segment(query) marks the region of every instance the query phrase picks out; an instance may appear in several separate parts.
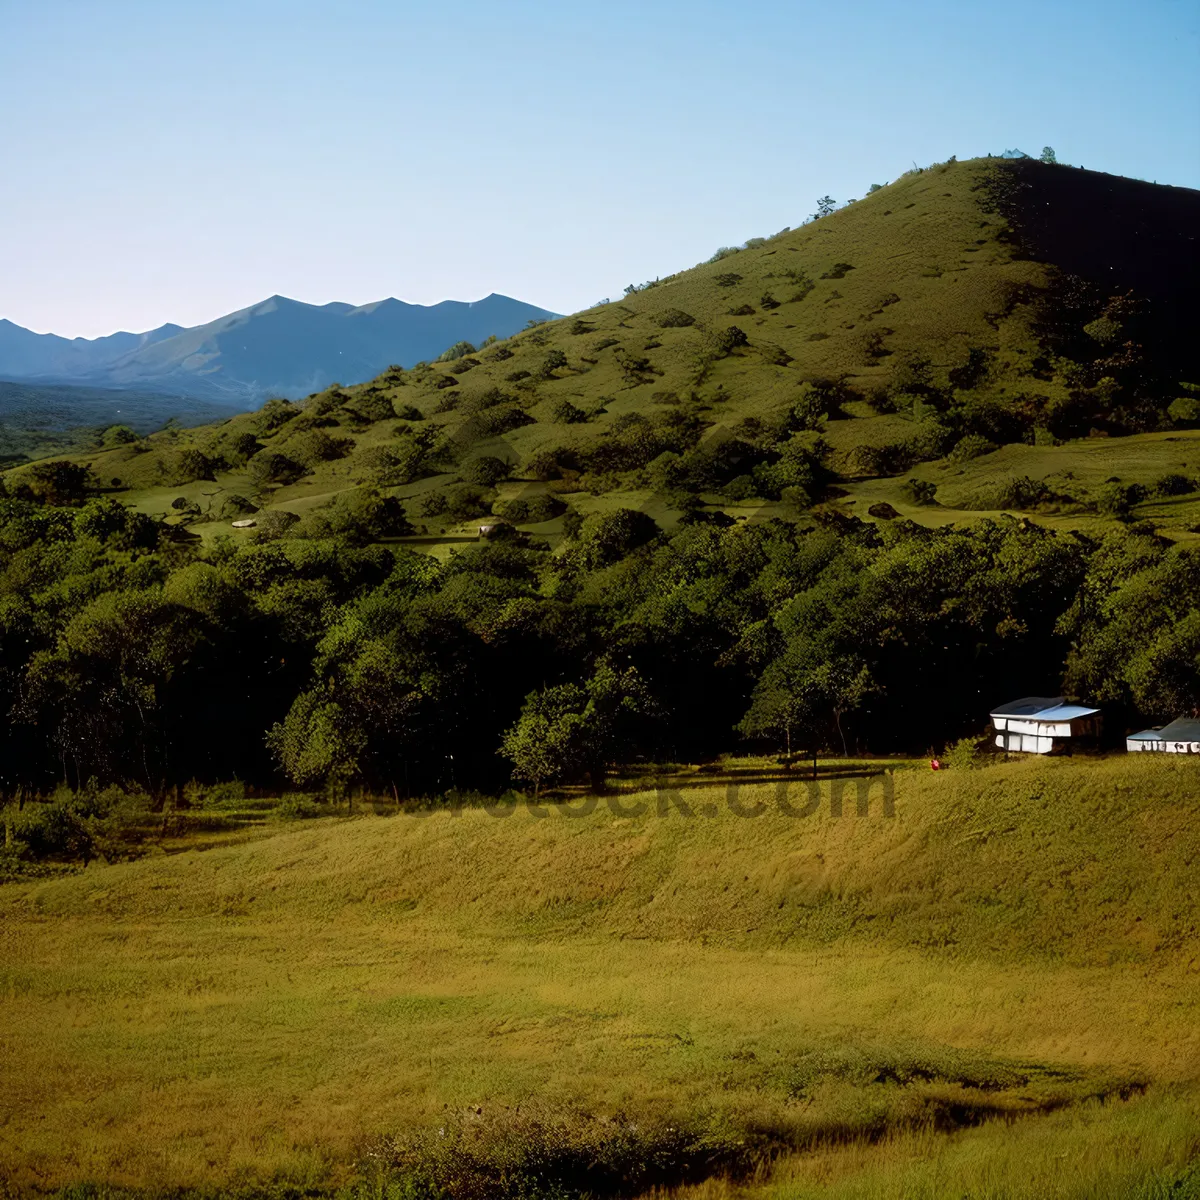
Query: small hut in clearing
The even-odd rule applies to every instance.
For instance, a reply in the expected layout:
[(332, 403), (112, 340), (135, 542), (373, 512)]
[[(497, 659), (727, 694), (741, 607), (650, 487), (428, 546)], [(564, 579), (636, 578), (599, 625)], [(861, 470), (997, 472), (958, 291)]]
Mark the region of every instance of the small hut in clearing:
[(1046, 754), (1064, 749), (1071, 743), (1096, 738), (1100, 731), (1099, 708), (1067, 703), (1063, 697), (1027, 697), (993, 709), (990, 716), (996, 734), (995, 745), (1006, 751), (1023, 753)]
[(1200, 720), (1184, 718), (1175, 721), (1161, 728), (1154, 728), (1129, 735), (1126, 740), (1127, 752), (1143, 752), (1150, 751), (1181, 754), (1200, 754)]

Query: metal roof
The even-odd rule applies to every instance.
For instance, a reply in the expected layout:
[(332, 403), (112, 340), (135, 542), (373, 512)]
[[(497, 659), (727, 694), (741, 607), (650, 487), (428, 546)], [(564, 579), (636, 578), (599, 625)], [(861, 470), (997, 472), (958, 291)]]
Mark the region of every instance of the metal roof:
[(1080, 705), (1064, 704), (1038, 713), (1029, 719), (1041, 722), (1059, 722), (1070, 721), (1098, 713), (1100, 709)]
[(990, 716), (1031, 716), (1064, 703), (1064, 697), (1027, 697), (1000, 706), (992, 710)]
[(1183, 718), (1175, 721), (1162, 728), (1158, 733), (1159, 738), (1164, 741), (1193, 742), (1200, 742), (1200, 720)]
[(990, 713), (991, 717), (1006, 717), (1041, 722), (1065, 722), (1096, 714), (1100, 710), (1093, 707), (1065, 703), (1063, 697), (1028, 697), (1001, 706)]

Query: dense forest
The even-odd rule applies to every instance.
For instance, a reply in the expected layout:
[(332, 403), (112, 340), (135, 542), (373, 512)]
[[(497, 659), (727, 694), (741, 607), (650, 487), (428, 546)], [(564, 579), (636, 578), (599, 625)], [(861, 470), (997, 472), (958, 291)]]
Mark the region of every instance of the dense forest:
[(367, 504), (326, 536), (206, 546), (103, 496), (65, 505), (9, 497), (0, 503), (0, 702), (7, 717), (0, 760), (5, 790), (126, 781), (154, 793), (194, 777), (339, 790), (355, 785), (413, 794), (470, 786), (494, 790), (515, 775), (535, 786), (594, 774), (615, 759), (698, 760), (746, 747), (917, 752), (981, 730), (990, 704), (1021, 694), (1067, 690), (1111, 705), (1115, 730), (1127, 721), (1171, 718), (1200, 704), (1200, 554), (1133, 525), (1095, 539), (1011, 518), (937, 530), (902, 521), (878, 526), (826, 512), (805, 525), (772, 520), (732, 527), (699, 518), (667, 537), (645, 513), (626, 508), (568, 523), (569, 538), (556, 554), (515, 532), (460, 550), (446, 564), (402, 546), (373, 544), (371, 523), (386, 507)]

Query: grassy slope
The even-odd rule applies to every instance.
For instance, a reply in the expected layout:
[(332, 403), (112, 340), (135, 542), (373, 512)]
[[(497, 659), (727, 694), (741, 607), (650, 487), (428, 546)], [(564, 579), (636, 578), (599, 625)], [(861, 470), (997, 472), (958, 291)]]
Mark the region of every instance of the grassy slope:
[[(843, 815), (733, 817), (723, 791), (683, 793), (698, 815), (615, 817), (603, 806), (585, 819), (480, 812), (315, 824), (239, 846), (168, 856), (0, 890), (0, 1174), (23, 1186), (92, 1178), (128, 1183), (222, 1184), (237, 1179), (336, 1180), (368, 1134), (439, 1122), (470, 1104), (495, 1112), (520, 1101), (639, 1113), (715, 1112), (738, 1126), (758, 1125), (801, 1147), (824, 1135), (851, 1136), (851, 1144), (797, 1155), (748, 1190), (715, 1183), (688, 1196), (806, 1196), (834, 1181), (839, 1195), (939, 1195), (989, 1186), (988, 1195), (1121, 1195), (1200, 1152), (1200, 1011), (1195, 940), (1200, 914), (1192, 879), (1200, 838), (1196, 763), (1130, 760), (1022, 763), (970, 773), (896, 775), (896, 817)], [(1062, 1100), (1068, 1108), (1023, 1127), (992, 1123), (948, 1137), (906, 1128), (905, 1117), (936, 1103), (1020, 1112)], [(1135, 1076), (1151, 1082), (1145, 1097), (1106, 1105), (1069, 1103)], [(903, 1063), (935, 1066), (905, 1085), (869, 1081)], [(828, 1067), (797, 1092), (797, 1073), (817, 1058)], [(992, 1071), (1002, 1080), (983, 1093), (962, 1080)], [(1003, 1063), (1019, 1063), (1026, 1083), (1003, 1082)], [(858, 1139), (882, 1124), (898, 1132), (882, 1142)], [(741, 801), (773, 800), (773, 791), (745, 791)]]
[[(1087, 439), (1056, 446), (1030, 446), (1013, 444), (964, 463), (942, 461), (919, 464), (905, 476), (926, 480), (938, 486), (936, 505), (919, 506), (905, 493), (903, 478), (882, 478), (848, 483), (844, 487), (850, 512), (869, 521), (868, 507), (881, 501), (889, 503), (903, 516), (923, 524), (942, 525), (1021, 510), (994, 508), (990, 497), (1007, 481), (1021, 477), (1043, 482), (1053, 491), (1094, 499), (1108, 481), (1149, 484), (1171, 472), (1200, 477), (1200, 431), (1184, 430), (1171, 433), (1153, 433), (1118, 439)], [(1136, 518), (1154, 520), (1164, 534), (1176, 540), (1194, 540), (1200, 520), (1200, 492), (1167, 498), (1150, 497), (1132, 509)], [(1099, 531), (1112, 520), (1066, 502), (1039, 508), (1033, 518), (1054, 527)]]
[[(1195, 205), (1195, 194), (1076, 170), (978, 160), (932, 167), (896, 182), (832, 216), (707, 265), (696, 267), (622, 300), (517, 336), (475, 356), (480, 365), (455, 376), (447, 363), (374, 382), (398, 405), (413, 405), (472, 454), (496, 454), (514, 464), (517, 480), (500, 487), (502, 499), (542, 491), (521, 468), (538, 452), (553, 447), (584, 447), (606, 437), (624, 413), (663, 414), (677, 401), (705, 424), (704, 439), (721, 439), (750, 417), (768, 423), (788, 410), (803, 379), (842, 376), (863, 394), (890, 380), (896, 364), (912, 353), (926, 355), (940, 381), (977, 346), (993, 354), (989, 392), (1025, 404), (1061, 395), (1064, 384), (1032, 366), (1042, 348), (1033, 326), (1037, 299), (1051, 282), (1056, 254), (1067, 268), (1138, 288), (1183, 313), (1186, 306), (1171, 270), (1174, 237)], [(177, 487), (154, 486), (157, 461), (181, 448), (257, 427), (253, 414), (218, 427), (150, 438), (148, 455), (119, 450), (86, 458), (105, 483), (116, 478), (124, 496), (144, 511), (166, 513), (171, 499), (183, 494), (216, 516), (225, 493), (251, 490), (246, 476), (236, 473)], [(913, 514), (935, 522), (972, 514), (959, 495), (974, 469), (1071, 471), (1080, 457), (1129, 461), (1130, 468), (1105, 471), (1135, 482), (1141, 476), (1139, 444), (1157, 446), (1153, 434), (1101, 446), (1037, 447), (1035, 469), (1014, 446), (950, 479), (946, 510)], [(393, 438), (392, 420), (357, 429), (344, 419), (334, 433), (354, 440), (355, 454), (320, 466), (297, 485), (276, 489), (270, 502), (299, 512), (369, 478), (358, 455)], [(852, 418), (827, 423), (831, 467), (852, 473), (856, 446), (895, 444), (914, 429), (909, 416), (874, 414), (866, 404), (852, 404)], [(669, 528), (677, 517), (644, 481), (629, 473), (619, 478), (584, 478), (570, 501), (583, 510), (620, 504), (646, 508)], [(474, 403), (493, 388), (513, 397), (534, 422), (496, 438), (481, 438), (468, 418)], [(749, 345), (711, 363), (704, 358), (706, 338), (735, 323), (748, 335)], [(776, 502), (719, 503), (742, 519), (795, 514)], [(895, 482), (851, 484), (852, 496), (888, 500), (906, 512)], [(565, 425), (553, 421), (553, 406), (564, 399), (590, 415), (585, 423)], [(1012, 194), (1019, 234), (990, 200), (1000, 181)], [(436, 534), (458, 535), (472, 528), (423, 519), (413, 504), (412, 516)], [(658, 320), (672, 308), (696, 318), (691, 327), (661, 328)], [(453, 480), (448, 475), (395, 490), (408, 499)], [(1155, 513), (1174, 532), (1184, 532), (1194, 513)], [(552, 350), (564, 353), (569, 364), (540, 379), (541, 367)], [(632, 357), (649, 361), (639, 384), (620, 365)], [(1053, 224), (1040, 213), (1048, 196), (1067, 217)], [(228, 521), (197, 525), (203, 535), (228, 531)], [(942, 481), (947, 468), (925, 465), (917, 473)], [(287, 453), (287, 426), (268, 443)], [(551, 521), (536, 530), (554, 536), (560, 525)], [(1148, 483), (1160, 469), (1157, 459), (1146, 466)], [(809, 292), (797, 282), (804, 275), (815, 284)], [(762, 306), (768, 293), (779, 307)], [(882, 356), (869, 351), (876, 337)]]

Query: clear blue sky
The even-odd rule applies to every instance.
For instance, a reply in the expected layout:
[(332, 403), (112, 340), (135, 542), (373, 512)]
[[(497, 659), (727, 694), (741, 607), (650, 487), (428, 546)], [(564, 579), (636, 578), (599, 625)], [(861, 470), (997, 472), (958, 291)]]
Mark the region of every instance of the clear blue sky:
[(841, 201), (920, 163), (1051, 144), (1064, 161), (1117, 173), (1200, 188), (1200, 6), (1193, 0), (1020, 0), (983, 4), (967, 0), (729, 0), (606, 0), (602, 4), (405, 0), (0, 0), (0, 315), (32, 328), (75, 336), (205, 321), (278, 292), (310, 302), (475, 299), (495, 290), (561, 311), (576, 310), (641, 280), (694, 264), (718, 247), (801, 223), (824, 192)]

